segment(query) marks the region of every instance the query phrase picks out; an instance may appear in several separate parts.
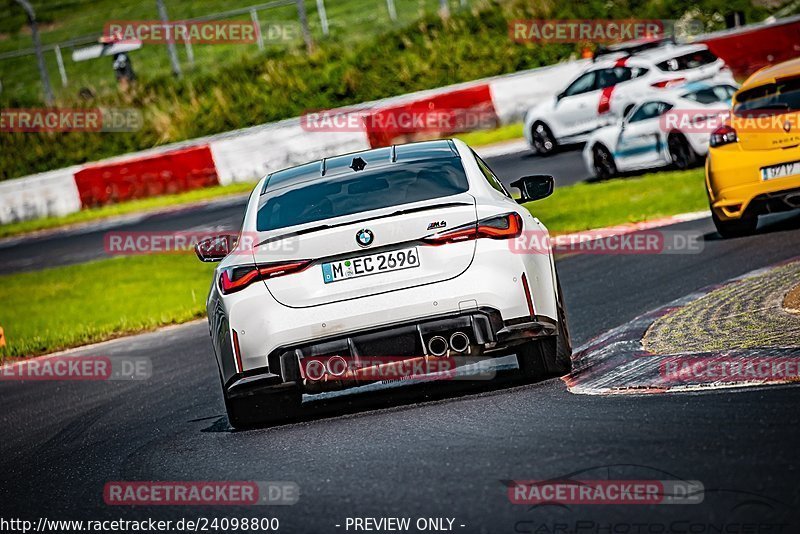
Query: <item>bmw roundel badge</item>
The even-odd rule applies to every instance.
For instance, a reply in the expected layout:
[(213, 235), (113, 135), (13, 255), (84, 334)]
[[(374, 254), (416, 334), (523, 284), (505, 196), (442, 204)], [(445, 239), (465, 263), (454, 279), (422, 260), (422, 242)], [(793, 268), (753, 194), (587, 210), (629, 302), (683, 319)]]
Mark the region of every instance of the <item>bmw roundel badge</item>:
[(364, 247), (371, 245), (374, 240), (374, 235), (371, 230), (367, 229), (362, 229), (357, 232), (356, 237), (356, 241), (359, 246)]

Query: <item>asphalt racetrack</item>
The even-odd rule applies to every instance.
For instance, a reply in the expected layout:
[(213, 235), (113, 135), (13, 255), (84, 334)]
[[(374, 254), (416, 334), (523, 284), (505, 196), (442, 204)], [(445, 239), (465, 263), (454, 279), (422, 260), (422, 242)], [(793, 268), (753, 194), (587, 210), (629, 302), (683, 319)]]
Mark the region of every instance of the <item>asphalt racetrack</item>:
[[(492, 382), (457, 382), (399, 388), (361, 398), (339, 399), (314, 408), (301, 422), (237, 433), (228, 427), (205, 321), (81, 349), (75, 354), (149, 357), (154, 371), (149, 380), (130, 382), (0, 382), (3, 436), (0, 442), (0, 504), (4, 517), (64, 519), (122, 519), (224, 517), (278, 517), (281, 532), (345, 533), (348, 517), (452, 518), (452, 531), (483, 533), (522, 532), (553, 533), (792, 533), (800, 531), (800, 493), (797, 445), (800, 440), (800, 387), (786, 386), (657, 395), (590, 396), (569, 394), (560, 378), (520, 386), (509, 372)], [(663, 304), (701, 288), (797, 256), (800, 249), (800, 215), (793, 213), (765, 220), (756, 236), (721, 241), (708, 218), (673, 226), (670, 230), (703, 232), (703, 252), (683, 255), (577, 255), (560, 259), (558, 266), (575, 346)], [(292, 481), (300, 487), (300, 500), (296, 505), (234, 508), (106, 506), (102, 490), (108, 481)], [(704, 487), (702, 503), (665, 505), (512, 504), (505, 485), (512, 480), (566, 479), (581, 474), (590, 479), (671, 479), (699, 481)], [(184, 212), (188, 225), (216, 216), (222, 225), (236, 220), (236, 205), (216, 211)], [(20, 245), (2, 251), (3, 265), (26, 254)], [(95, 243), (69, 238), (70, 250), (77, 256)], [(499, 174), (509, 174), (493, 161)]]

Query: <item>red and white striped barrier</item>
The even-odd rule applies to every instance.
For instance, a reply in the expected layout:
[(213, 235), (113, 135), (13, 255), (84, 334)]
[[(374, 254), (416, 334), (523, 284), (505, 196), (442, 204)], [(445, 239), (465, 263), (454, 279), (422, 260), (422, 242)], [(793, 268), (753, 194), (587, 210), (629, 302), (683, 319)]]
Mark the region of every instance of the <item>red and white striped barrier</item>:
[[(255, 180), (269, 172), (318, 158), (401, 142), (432, 134), (430, 126), (394, 127), (400, 116), (437, 112), (446, 119), (465, 112), (487, 118), (494, 124), (508, 124), (521, 120), (526, 110), (543, 99), (551, 97), (586, 66), (588, 60), (579, 60), (502, 76), (387, 99), (344, 110), (328, 111), (333, 114), (357, 113), (365, 119), (363, 128), (320, 131), (310, 130), (297, 118), (162, 147), (88, 164), (0, 182), (0, 224), (71, 213), (87, 207), (189, 190), (210, 185)], [(800, 16), (701, 36), (695, 40), (705, 43), (740, 76), (768, 64), (796, 57), (800, 51)], [(449, 126), (435, 132), (447, 136), (462, 130)], [(445, 120), (449, 125), (458, 121)]]

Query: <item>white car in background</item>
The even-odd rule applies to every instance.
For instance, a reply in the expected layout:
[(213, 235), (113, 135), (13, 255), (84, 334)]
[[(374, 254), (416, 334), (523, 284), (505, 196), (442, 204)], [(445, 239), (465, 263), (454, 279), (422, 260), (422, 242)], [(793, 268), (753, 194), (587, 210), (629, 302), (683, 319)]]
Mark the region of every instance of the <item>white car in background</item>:
[(519, 236), (546, 239), (547, 229), (520, 203), (547, 197), (554, 189), (551, 175), (526, 176), (511, 184), (522, 192), (516, 201), (487, 166), (467, 145), (458, 140), (440, 140), (387, 147), (323, 159), (273, 173), (260, 180), (248, 202), (240, 236), (221, 236), (200, 242), (196, 249), (201, 261), (218, 261), (207, 303), (208, 320), (229, 420), (236, 427), (302, 414), (302, 395), (354, 387), (373, 382), (386, 357), (408, 362), (454, 361), (470, 356), (486, 358), (516, 354), (522, 376), (530, 378), (569, 373), (571, 367), (569, 334), (553, 258), (549, 247), (533, 252), (515, 248)]
[(733, 82), (732, 74), (723, 61), (702, 44), (678, 45), (671, 42), (660, 41), (626, 48), (623, 52), (612, 51), (596, 59), (561, 92), (531, 108), (525, 115), (523, 133), (534, 152), (540, 155), (550, 155), (561, 145), (585, 142), (589, 135), (598, 128), (614, 123), (625, 114), (631, 104), (640, 100), (658, 90), (690, 82), (704, 80)]
[(588, 139), (583, 150), (583, 157), (587, 168), (593, 176), (602, 179), (609, 178), (619, 173), (672, 165), (679, 170), (691, 167), (707, 154), (710, 134), (714, 128), (713, 124), (720, 124), (730, 109), (731, 98), (738, 87), (733, 83), (717, 83), (695, 82), (654, 94), (642, 100), (631, 108), (626, 116), (615, 124), (598, 129)]

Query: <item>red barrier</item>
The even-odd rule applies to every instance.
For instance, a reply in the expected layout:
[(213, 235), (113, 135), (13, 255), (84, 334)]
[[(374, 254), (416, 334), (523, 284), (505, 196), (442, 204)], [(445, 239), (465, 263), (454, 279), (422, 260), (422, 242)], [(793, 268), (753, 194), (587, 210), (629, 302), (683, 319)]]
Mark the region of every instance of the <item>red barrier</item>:
[(488, 83), (467, 88), (454, 90), (395, 106), (380, 108), (364, 116), (364, 125), (370, 145), (372, 148), (422, 139), (445, 137), (456, 133), (481, 129), (494, 128), (500, 124), (496, 113)]
[(722, 35), (701, 40), (715, 54), (725, 60), (737, 78), (745, 78), (757, 70), (765, 66), (782, 62), (800, 56), (800, 19), (784, 23), (778, 22), (773, 24), (754, 27), (746, 27), (742, 29), (726, 32)]
[(218, 184), (216, 168), (208, 144), (144, 157), (133, 158), (111, 163), (101, 163), (89, 165), (76, 172), (75, 179), (83, 208), (141, 198), (176, 193)]

